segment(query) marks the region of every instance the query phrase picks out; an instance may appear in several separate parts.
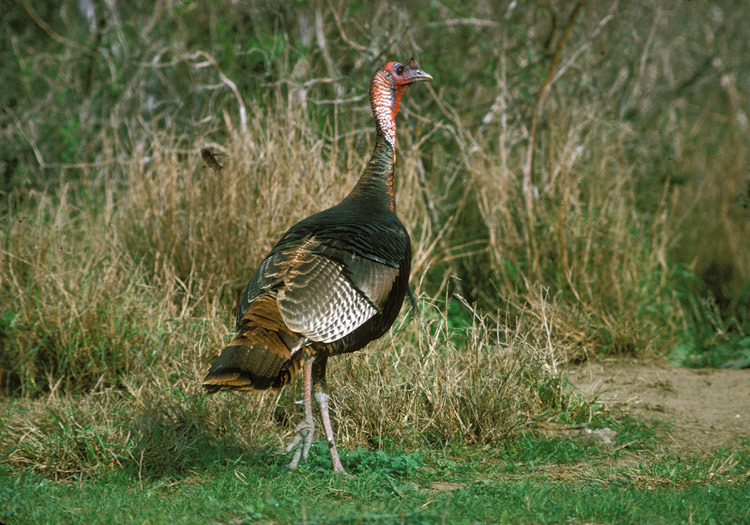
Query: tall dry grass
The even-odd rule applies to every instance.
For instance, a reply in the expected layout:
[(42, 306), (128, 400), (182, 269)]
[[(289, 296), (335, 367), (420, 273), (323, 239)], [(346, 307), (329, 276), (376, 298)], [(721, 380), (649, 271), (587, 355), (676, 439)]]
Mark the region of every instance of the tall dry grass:
[[(451, 443), (495, 445), (521, 431), (531, 431), (537, 422), (556, 418), (561, 411), (574, 421), (585, 421), (590, 414), (588, 404), (568, 390), (556, 370), (556, 356), (549, 342), (535, 339), (545, 333), (541, 325), (535, 334), (507, 333), (474, 311), (475, 321), (461, 336), (448, 329), (447, 311), (425, 302), (420, 320), (410, 317), (390, 335), (360, 353), (333, 360), (329, 372), (338, 440), (345, 450), (353, 447), (442, 446)], [(205, 361), (198, 358), (194, 342), (192, 352), (166, 348), (158, 366), (152, 365), (140, 374), (124, 378), (121, 388), (100, 387), (83, 396), (53, 394), (4, 408), (1, 437), (5, 463), (60, 479), (91, 477), (108, 470), (126, 470), (139, 478), (173, 476), (215, 461), (231, 461), (261, 455), (267, 463), (283, 461), (279, 452), (276, 460), (267, 456), (269, 448), (278, 450), (290, 438), (300, 414), (295, 401), (301, 394), (299, 384), (277, 394), (207, 396), (198, 390), (197, 379), (205, 370)]]
[[(60, 478), (91, 475), (107, 468), (125, 468), (144, 476), (167, 474), (206, 459), (197, 449), (236, 455), (245, 450), (255, 450), (275, 435), (280, 443), (290, 433), (299, 417), (294, 386), (280, 394), (205, 396), (198, 387), (211, 357), (231, 335), (235, 299), (255, 266), (289, 224), (345, 196), (368, 157), (351, 146), (328, 152), (308, 117), (298, 108), (288, 108), (281, 102), (274, 108), (254, 112), (247, 136), (233, 134), (225, 144), (224, 170), (215, 173), (199, 162), (197, 141), (189, 156), (181, 151), (182, 141), (155, 143), (149, 160), (125, 166), (126, 185), (107, 188), (105, 207), (77, 207), (65, 192), (38, 195), (37, 214), (6, 228), (5, 290), (14, 305), (13, 339), (8, 341), (2, 370), (6, 389), (19, 387), (21, 396), (31, 398), (22, 410), (8, 404), (0, 440), (8, 462)], [(542, 418), (550, 417), (550, 403), (580, 411), (585, 406), (565, 389), (556, 369), (565, 351), (539, 336), (548, 334), (538, 318), (511, 330), (467, 304), (461, 307), (468, 324), (460, 329), (453, 328), (444, 300), (433, 300), (421, 292), (418, 311), (410, 310), (387, 337), (358, 354), (333, 360), (329, 374), (334, 397), (338, 434), (343, 446), (393, 444), (414, 446), (447, 442), (494, 443)], [(415, 148), (399, 155), (399, 205), (416, 231), (414, 281), (418, 289), (436, 247), (419, 183)]]
[[(662, 193), (653, 213), (645, 213), (637, 209), (635, 168), (622, 162), (619, 156), (627, 147), (626, 131), (600, 121), (589, 112), (583, 114), (559, 116), (546, 133), (551, 149), (544, 152), (545, 161), (535, 181), (535, 196), (526, 203), (518, 174), (507, 164), (498, 163), (496, 153), (490, 145), (475, 159), (471, 175), (476, 188), (479, 214), (487, 228), (490, 275), (495, 287), (478, 292), (489, 304), (502, 304), (502, 300), (511, 300), (519, 309), (535, 312), (544, 305), (537, 300), (539, 282), (556, 290), (554, 304), (558, 304), (554, 340), (570, 342), (576, 349), (566, 357), (578, 359), (601, 352), (624, 354), (659, 352), (685, 323), (673, 276), (667, 261), (677, 233), (671, 221), (677, 213), (676, 204), (665, 186), (654, 189)], [(501, 134), (498, 149), (519, 155), (520, 150), (507, 143), (508, 134)]]

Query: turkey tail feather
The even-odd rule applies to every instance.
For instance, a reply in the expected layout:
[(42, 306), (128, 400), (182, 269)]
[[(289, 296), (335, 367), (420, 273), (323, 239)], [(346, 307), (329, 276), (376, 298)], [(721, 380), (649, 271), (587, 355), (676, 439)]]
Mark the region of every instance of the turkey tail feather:
[(222, 350), (219, 355), (215, 357), (211, 368), (203, 382), (203, 387), (210, 392), (214, 392), (222, 390), (265, 390), (269, 388), (279, 388), (288, 382), (292, 378), (289, 373), (284, 374), (282, 370), (289, 363), (289, 359), (285, 359), (269, 350), (263, 346), (255, 344), (231, 344)]
[(291, 380), (301, 365), (305, 353), (299, 350), (299, 338), (286, 328), (280, 317), (274, 296), (258, 298), (240, 320), (240, 332), (234, 340), (217, 355), (213, 359), (211, 367), (203, 382), (204, 389), (211, 393), (226, 390), (246, 390), (257, 391), (281, 388)]

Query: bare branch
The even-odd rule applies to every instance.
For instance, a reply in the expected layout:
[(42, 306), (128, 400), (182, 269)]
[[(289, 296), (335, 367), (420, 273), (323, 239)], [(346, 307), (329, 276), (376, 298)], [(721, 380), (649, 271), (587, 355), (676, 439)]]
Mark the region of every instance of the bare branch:
[(553, 59), (548, 72), (547, 76), (538, 96), (534, 110), (532, 120), (532, 124), (530, 132), (524, 167), (523, 184), (523, 191), (526, 202), (527, 213), (531, 214), (531, 209), (533, 205), (533, 194), (532, 190), (531, 177), (533, 169), (533, 158), (536, 132), (543, 104), (553, 79), (562, 54), (562, 50), (572, 29), (577, 15), (585, 0), (579, 0), (572, 11), (562, 35), (558, 41)]
[(97, 52), (72, 40), (64, 37), (55, 32), (38, 14), (25, 0), (23, 5), (27, 12), (37, 25), (53, 39), (65, 45), (75, 47), (84, 53), (92, 57), (97, 57)]
[(363, 52), (367, 50), (367, 48), (349, 39), (344, 30), (339, 16), (337, 11), (334, 7), (331, 0), (328, 0), (328, 5), (331, 12), (333, 16), (340, 35), (342, 40), (358, 51)]
[(483, 27), (500, 27), (501, 23), (491, 20), (472, 18), (459, 18), (457, 19), (451, 19), (433, 22), (424, 25), (425, 28), (439, 27), (463, 25), (471, 25)]
[[(242, 97), (235, 83), (224, 74), (218, 66), (214, 58), (206, 52), (201, 50), (199, 50), (190, 55), (186, 55), (185, 59), (189, 61), (197, 58), (202, 57), (215, 68), (222, 82), (231, 89), (239, 105), (241, 130), (243, 135), (247, 136), (247, 111)], [(194, 63), (190, 62), (191, 67), (199, 68), (206, 67), (206, 62)]]

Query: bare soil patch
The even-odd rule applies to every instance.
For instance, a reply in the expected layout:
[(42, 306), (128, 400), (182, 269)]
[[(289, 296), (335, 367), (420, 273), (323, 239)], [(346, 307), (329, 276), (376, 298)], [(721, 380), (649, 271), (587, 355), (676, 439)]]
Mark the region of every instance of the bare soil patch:
[(594, 398), (606, 408), (621, 410), (641, 419), (667, 421), (672, 425), (667, 438), (667, 447), (678, 453), (693, 452), (707, 452), (721, 445), (733, 445), (744, 439), (750, 439), (750, 369), (739, 370), (727, 369), (695, 369), (677, 368), (661, 363), (648, 363), (614, 360), (594, 363), (588, 363), (568, 369), (567, 375), (572, 384), (590, 399)]

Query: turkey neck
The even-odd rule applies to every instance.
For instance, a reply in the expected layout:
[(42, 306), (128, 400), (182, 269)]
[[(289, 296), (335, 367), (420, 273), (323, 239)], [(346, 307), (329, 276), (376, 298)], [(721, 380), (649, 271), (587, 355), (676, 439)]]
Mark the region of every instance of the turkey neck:
[(395, 212), (394, 179), (394, 163), (395, 151), (382, 134), (379, 133), (374, 150), (358, 182), (344, 201), (355, 201), (359, 205), (375, 211), (386, 211)]
[(382, 68), (375, 73), (372, 81), (370, 91), (370, 100), (376, 124), (377, 136), (375, 147), (369, 161), (356, 185), (344, 201), (359, 201), (359, 204), (375, 211), (389, 211), (395, 213), (396, 207), (394, 191), (394, 165), (396, 161), (396, 129), (395, 118), (399, 108), (401, 99), (406, 90), (406, 86), (394, 88), (393, 80), (388, 72)]

